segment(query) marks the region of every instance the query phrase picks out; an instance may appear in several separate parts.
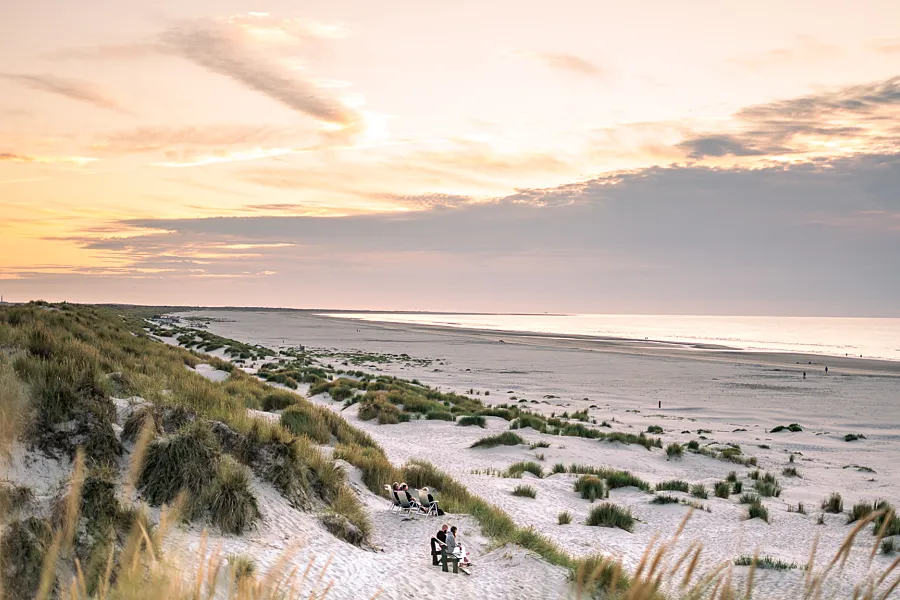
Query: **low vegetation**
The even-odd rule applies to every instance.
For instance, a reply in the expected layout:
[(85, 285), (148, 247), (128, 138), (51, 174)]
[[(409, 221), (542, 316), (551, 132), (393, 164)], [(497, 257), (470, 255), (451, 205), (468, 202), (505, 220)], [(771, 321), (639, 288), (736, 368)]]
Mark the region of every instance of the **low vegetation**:
[(524, 462), (525, 461), (515, 463), (509, 466), (506, 471), (506, 477), (521, 477), (522, 474), (526, 472), (530, 473), (539, 478), (544, 476), (543, 470), (540, 464), (532, 461)]
[(743, 493), (739, 498), (739, 502), (742, 504), (759, 504), (763, 501), (759, 495), (751, 493)]
[(792, 562), (790, 563), (768, 556), (759, 557), (757, 556), (743, 555), (733, 560), (736, 566), (752, 566), (761, 569), (770, 569), (780, 571), (799, 569), (804, 569), (806, 568)]
[(799, 471), (794, 467), (787, 467), (782, 470), (782, 475), (788, 477), (801, 477)]
[(585, 474), (594, 475), (605, 480), (607, 485), (610, 489), (614, 489), (632, 486), (647, 492), (652, 491), (652, 486), (647, 482), (634, 475), (628, 471), (618, 470), (606, 467), (594, 467), (589, 465), (577, 464), (573, 464), (566, 468), (567, 472), (575, 474)]
[(748, 519), (758, 518), (766, 522), (769, 522), (769, 516), (768, 511), (764, 505), (760, 502), (756, 502), (758, 503), (753, 503), (748, 506)]
[(668, 504), (676, 504), (680, 502), (680, 500), (673, 496), (665, 494), (656, 494), (650, 503), (663, 505)]
[(864, 435), (860, 434), (859, 435), (851, 433), (847, 433), (843, 438), (845, 442), (850, 442), (859, 440), (864, 439), (866, 439)]
[(635, 521), (630, 511), (610, 502), (606, 502), (591, 509), (586, 520), (586, 525), (591, 526), (598, 526), (622, 529), (631, 533)]
[(462, 426), (477, 426), (482, 428), (486, 428), (486, 417), (479, 415), (462, 415), (457, 420), (457, 425)]
[(521, 497), (536, 498), (537, 490), (533, 486), (527, 485), (518, 485), (512, 490), (512, 495)]
[(525, 440), (518, 435), (512, 432), (507, 431), (497, 435), (484, 437), (478, 440), (471, 445), (472, 448), (491, 448), (502, 445), (512, 446), (515, 445), (522, 445), (526, 443)]
[(688, 482), (680, 480), (669, 480), (667, 481), (660, 482), (655, 485), (655, 490), (660, 491), (677, 491), (687, 493), (690, 491), (690, 485)]
[(853, 505), (852, 509), (849, 512), (847, 522), (848, 524), (865, 518), (871, 514), (875, 509), (873, 503), (864, 501), (860, 501)]
[(577, 479), (574, 485), (574, 490), (580, 494), (582, 498), (593, 502), (598, 499), (603, 499), (609, 497), (609, 490), (604, 480), (597, 476), (588, 474), (589, 475), (583, 475)]
[(834, 492), (821, 502), (821, 507), (825, 513), (839, 514), (843, 512), (843, 501), (840, 493)]
[(714, 495), (719, 498), (728, 499), (731, 493), (731, 484), (727, 481), (720, 481), (715, 484), (714, 489)]
[(698, 484), (691, 485), (690, 490), (691, 495), (697, 498), (702, 499), (708, 499), (708, 492), (706, 488), (703, 484)]
[(770, 433), (778, 433), (784, 431), (794, 432), (798, 432), (802, 431), (802, 427), (796, 423), (792, 423), (786, 426), (782, 425), (777, 426), (770, 431)]
[(564, 511), (558, 514), (558, 525), (566, 525), (571, 523), (573, 518), (571, 513), (567, 511)]
[(683, 457), (684, 449), (682, 445), (677, 443), (670, 443), (666, 448), (666, 452), (668, 459), (674, 459), (679, 460)]

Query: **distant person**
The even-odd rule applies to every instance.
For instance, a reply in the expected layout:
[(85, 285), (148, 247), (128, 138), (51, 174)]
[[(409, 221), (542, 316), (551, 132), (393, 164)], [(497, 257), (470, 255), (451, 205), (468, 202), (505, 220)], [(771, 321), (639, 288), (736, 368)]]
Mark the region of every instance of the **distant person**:
[(802, 374), (803, 379), (806, 379), (807, 375), (805, 371), (803, 371)]
[(825, 366), (825, 370), (824, 368), (826, 374), (827, 374), (829, 369), (828, 370), (828, 366)]

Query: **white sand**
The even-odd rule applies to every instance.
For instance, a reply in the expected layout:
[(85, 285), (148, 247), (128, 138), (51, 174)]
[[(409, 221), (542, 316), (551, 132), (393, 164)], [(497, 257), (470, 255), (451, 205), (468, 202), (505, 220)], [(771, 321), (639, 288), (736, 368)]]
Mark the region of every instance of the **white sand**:
[[(363, 370), (393, 374), (452, 391), (490, 391), (486, 404), (526, 398), (531, 409), (549, 414), (588, 408), (592, 417), (613, 421), (613, 431), (643, 432), (651, 424), (665, 428), (664, 442), (698, 439), (697, 429), (711, 429), (707, 437), (718, 443), (739, 443), (745, 454), (758, 457), (761, 467), (777, 475), (784, 490), (781, 498), (765, 499), (772, 522), (748, 521), (736, 497), (703, 501), (713, 512), (696, 512), (686, 529), (680, 548), (697, 539), (704, 544), (704, 568), (755, 551), (804, 565), (814, 536), (819, 535), (818, 566), (830, 560), (850, 529), (845, 515), (825, 515), (825, 525), (816, 525), (821, 500), (832, 491), (842, 492), (847, 510), (855, 501), (883, 498), (900, 505), (897, 441), (900, 428), (899, 379), (894, 365), (864, 361), (827, 360), (831, 372), (825, 376), (821, 365), (805, 365), (807, 356), (658, 350), (585, 341), (385, 325), (320, 318), (299, 312), (208, 311), (227, 322), (215, 321), (208, 328), (219, 335), (274, 348), (302, 345), (312, 348), (389, 353), (436, 360), (430, 365), (391, 363), (360, 366)], [(711, 485), (735, 469), (743, 478), (745, 491), (753, 491), (746, 468), (690, 453), (682, 461), (668, 461), (661, 450), (540, 434), (527, 429), (520, 433), (531, 441), (550, 441), (551, 447), (531, 451), (524, 446), (477, 450), (468, 448), (474, 440), (507, 427), (502, 419), (490, 419), (487, 431), (434, 420), (387, 426), (358, 421), (353, 407), (342, 414), (374, 436), (396, 464), (411, 458), (426, 458), (454, 475), (474, 492), (504, 508), (520, 525), (532, 525), (577, 555), (601, 552), (620, 556), (627, 566), (635, 565), (654, 535), (670, 536), (688, 509), (680, 505), (649, 505), (650, 495), (632, 488), (612, 491), (611, 500), (630, 507), (639, 521), (632, 532), (581, 525), (591, 505), (572, 491), (573, 475), (557, 475), (527, 481), (539, 491), (536, 499), (513, 497), (509, 492), (520, 480), (472, 474), (475, 469), (501, 469), (542, 452), (547, 471), (556, 463), (583, 463), (627, 469), (652, 483), (675, 478)], [(873, 536), (865, 530), (843, 572), (831, 580), (841, 596), (869, 572), (880, 572), (891, 560), (879, 554), (867, 565)], [(757, 573), (757, 598), (795, 598), (802, 587), (803, 571)], [(427, 544), (427, 534), (388, 528), (412, 544)], [(782, 477), (790, 452), (798, 453), (795, 464), (803, 478)], [(770, 434), (772, 426), (801, 423), (804, 432)], [(566, 509), (574, 515), (573, 525), (558, 526), (556, 515)], [(478, 569), (474, 578), (489, 586), (497, 576)], [(787, 505), (803, 502), (810, 514), (787, 513)], [(845, 433), (864, 434), (868, 439), (849, 443), (842, 440)], [(313, 399), (339, 410), (327, 396)], [(866, 466), (876, 473), (861, 471), (848, 465)], [(738, 581), (745, 568), (734, 568)]]

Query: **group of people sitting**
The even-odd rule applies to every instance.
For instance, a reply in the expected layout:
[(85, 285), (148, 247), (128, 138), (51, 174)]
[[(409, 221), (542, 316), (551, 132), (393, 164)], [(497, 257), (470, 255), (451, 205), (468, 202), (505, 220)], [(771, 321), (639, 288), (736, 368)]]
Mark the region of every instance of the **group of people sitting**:
[(385, 489), (392, 498), (394, 505), (407, 510), (412, 514), (413, 511), (423, 514), (443, 515), (444, 511), (440, 509), (429, 488), (423, 487), (417, 490), (411, 490), (405, 482), (403, 483), (394, 482), (390, 487), (385, 484)]
[(446, 548), (447, 552), (459, 560), (461, 565), (466, 566), (471, 566), (468, 552), (460, 542), (458, 538), (459, 533), (456, 526), (449, 527), (445, 522), (435, 536), (442, 547)]

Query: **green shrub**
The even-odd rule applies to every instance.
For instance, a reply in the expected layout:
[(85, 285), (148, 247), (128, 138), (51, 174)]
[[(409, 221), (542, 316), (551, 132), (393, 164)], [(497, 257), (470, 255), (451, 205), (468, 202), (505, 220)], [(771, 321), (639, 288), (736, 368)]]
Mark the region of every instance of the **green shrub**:
[(470, 447), (475, 448), (479, 447), (484, 448), (491, 448), (502, 445), (506, 445), (510, 446), (515, 445), (525, 444), (525, 441), (518, 435), (510, 431), (506, 431), (501, 434), (485, 437), (473, 443)]
[(844, 436), (844, 441), (849, 442), (856, 441), (862, 439), (866, 439), (864, 435), (860, 434), (859, 435), (850, 433)]
[(525, 472), (529, 472), (539, 478), (543, 478), (543, 469), (538, 463), (531, 461), (525, 461), (519, 462), (513, 464), (507, 469), (506, 474), (507, 477), (520, 477)]
[(486, 420), (484, 416), (476, 415), (462, 415), (457, 421), (458, 426), (471, 426), (475, 425), (485, 429), (486, 425)]
[(455, 421), (455, 416), (451, 412), (445, 411), (430, 411), (426, 413), (425, 418), (429, 420)]
[(328, 425), (314, 409), (312, 405), (305, 405), (296, 404), (290, 406), (283, 411), (280, 420), (281, 425), (291, 433), (298, 436), (304, 435), (320, 444), (328, 444), (331, 440), (331, 431)]
[(607, 486), (604, 480), (595, 475), (588, 474), (582, 476), (577, 479), (574, 485), (574, 490), (579, 493), (583, 499), (588, 499), (591, 503), (598, 499), (607, 498), (609, 494)]
[(821, 502), (821, 507), (826, 513), (839, 514), (843, 512), (843, 503), (841, 494), (834, 492)]
[(669, 459), (681, 459), (683, 456), (684, 450), (683, 446), (677, 443), (670, 443), (666, 448), (666, 454)]
[(738, 476), (736, 472), (731, 470), (725, 480), (731, 483), (734, 483), (738, 481)]
[(279, 410), (283, 410), (292, 405), (297, 401), (298, 397), (297, 395), (281, 390), (276, 390), (263, 397), (261, 404), (261, 410), (268, 412)]
[(787, 467), (782, 470), (782, 476), (793, 477), (801, 477), (799, 471), (794, 467)]
[(233, 579), (238, 585), (244, 578), (254, 578), (257, 570), (256, 564), (253, 558), (247, 555), (229, 555), (228, 562)]
[(847, 522), (848, 524), (865, 518), (875, 510), (873, 503), (863, 501), (854, 504), (849, 514)]
[(748, 519), (759, 518), (766, 522), (770, 521), (767, 509), (760, 503), (753, 503), (748, 506)]
[(629, 532), (633, 531), (634, 519), (630, 511), (612, 503), (606, 502), (591, 509), (586, 520), (587, 526), (600, 526), (613, 528), (617, 527)]
[(739, 502), (742, 504), (758, 504), (762, 501), (760, 496), (756, 494), (750, 493), (743, 493), (739, 498)]
[(716, 483), (714, 487), (714, 495), (719, 498), (728, 499), (730, 495), (731, 491), (731, 484), (727, 481), (721, 481)]
[(688, 442), (687, 446), (689, 450), (695, 451), (699, 450), (700, 446), (699, 447), (699, 442), (695, 440), (692, 440)]
[(170, 504), (183, 489), (187, 493), (190, 501), (195, 507), (203, 503), (216, 472), (216, 468), (220, 454), (220, 445), (207, 423), (198, 420), (185, 426), (175, 434), (155, 440), (148, 445), (144, 466), (139, 481), (139, 486), (146, 500), (152, 505)]
[(209, 500), (210, 519), (212, 524), (220, 528), (224, 533), (237, 535), (241, 535), (252, 527), (261, 516), (256, 498), (251, 488), (248, 470), (226, 454), (220, 459), (211, 488)]
[(558, 525), (564, 525), (572, 523), (572, 517), (571, 513), (567, 511), (564, 511), (558, 514)]
[(662, 427), (657, 425), (651, 425), (647, 427), (647, 433), (654, 434), (660, 434), (664, 433), (664, 431)]
[(532, 486), (528, 485), (518, 485), (512, 490), (512, 495), (516, 496), (532, 498), (536, 498), (537, 493), (536, 489)]
[(782, 431), (798, 432), (802, 431), (802, 427), (796, 423), (792, 423), (787, 426), (779, 425), (772, 429), (770, 433), (778, 433)]
[(651, 502), (654, 504), (665, 504), (680, 503), (679, 499), (670, 495), (660, 494), (656, 494)]
[(690, 491), (691, 495), (698, 498), (703, 499), (708, 499), (708, 493), (704, 485), (699, 483), (691, 486)]
[(3, 532), (2, 544), (0, 544), (0, 574), (2, 590), (7, 598), (35, 598), (40, 584), (44, 559), (52, 540), (52, 532), (48, 523), (44, 520), (32, 517), (23, 520), (15, 521), (8, 525)]
[(670, 480), (657, 483), (655, 489), (658, 491), (664, 490), (669, 491), (677, 491), (687, 493), (689, 492), (690, 486), (688, 482), (680, 480)]
[(782, 490), (778, 484), (760, 480), (756, 482), (755, 489), (758, 494), (763, 497), (779, 497)]
[(742, 555), (734, 560), (735, 566), (748, 566), (755, 565), (756, 568), (763, 569), (769, 569), (781, 571), (803, 568), (795, 563), (788, 563), (779, 559), (775, 559), (769, 556), (759, 557), (755, 557), (748, 555)]
[(743, 485), (741, 481), (737, 481), (732, 484), (732, 493), (737, 494), (741, 494), (742, 492), (742, 485)]
[(533, 428), (535, 431), (546, 432), (547, 424), (545, 420), (538, 415), (526, 414), (522, 414), (510, 423), (509, 429), (521, 429), (529, 427)]

